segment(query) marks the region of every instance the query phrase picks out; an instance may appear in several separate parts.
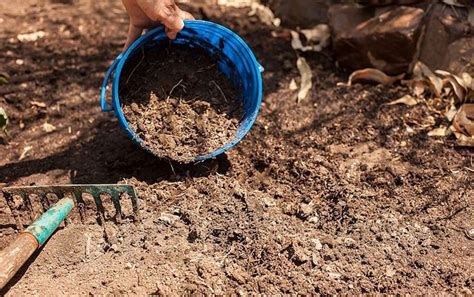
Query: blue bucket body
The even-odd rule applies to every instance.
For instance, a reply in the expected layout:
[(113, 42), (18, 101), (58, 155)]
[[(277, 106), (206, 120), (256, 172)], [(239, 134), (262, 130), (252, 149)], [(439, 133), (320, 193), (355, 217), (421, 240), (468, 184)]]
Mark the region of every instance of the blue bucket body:
[[(172, 42), (176, 44), (185, 45), (191, 47), (200, 47), (209, 53), (212, 57), (216, 58), (219, 68), (235, 86), (242, 96), (244, 111), (244, 115), (234, 139), (221, 148), (208, 155), (197, 156), (195, 161), (203, 161), (217, 156), (227, 151), (241, 141), (250, 130), (256, 119), (261, 103), (263, 90), (261, 73), (263, 69), (246, 43), (236, 34), (223, 26), (208, 21), (185, 21), (185, 27)], [(104, 79), (101, 91), (101, 105), (102, 111), (107, 112), (113, 110), (121, 125), (129, 135), (137, 144), (141, 144), (141, 140), (129, 126), (121, 108), (119, 93), (120, 76), (128, 58), (132, 56), (144, 46), (154, 46), (158, 47), (169, 41), (163, 27), (158, 27), (144, 34), (130, 46), (125, 53), (119, 55), (108, 70)], [(112, 106), (110, 107), (106, 101), (107, 85), (112, 74), (114, 75), (112, 86)], [(142, 147), (148, 150), (144, 145)]]

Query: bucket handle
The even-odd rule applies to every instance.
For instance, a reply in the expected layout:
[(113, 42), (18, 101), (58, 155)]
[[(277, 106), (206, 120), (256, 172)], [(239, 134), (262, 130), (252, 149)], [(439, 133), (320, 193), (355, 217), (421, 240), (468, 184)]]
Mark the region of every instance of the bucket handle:
[(112, 106), (108, 104), (106, 99), (107, 95), (108, 84), (111, 76), (120, 61), (122, 57), (122, 53), (120, 53), (115, 59), (109, 68), (106, 73), (101, 87), (100, 104), (102, 112), (109, 112), (113, 111), (113, 107)]

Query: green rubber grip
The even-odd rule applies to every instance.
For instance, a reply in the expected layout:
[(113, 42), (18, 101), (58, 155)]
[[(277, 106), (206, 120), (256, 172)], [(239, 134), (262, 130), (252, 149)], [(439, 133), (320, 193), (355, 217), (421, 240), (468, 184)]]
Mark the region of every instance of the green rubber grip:
[(26, 228), (24, 232), (31, 233), (37, 240), (41, 247), (48, 239), (73, 208), (74, 206), (74, 200), (68, 197), (60, 200), (50, 208), (27, 228)]

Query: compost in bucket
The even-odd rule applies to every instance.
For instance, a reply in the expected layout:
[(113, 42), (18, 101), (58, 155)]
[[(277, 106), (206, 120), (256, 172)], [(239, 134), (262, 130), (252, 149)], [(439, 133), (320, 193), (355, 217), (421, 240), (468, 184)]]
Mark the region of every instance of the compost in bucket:
[(234, 86), (218, 68), (216, 59), (200, 48), (192, 48), (180, 45), (168, 45), (164, 47), (141, 48), (127, 62), (121, 76), (119, 96), (125, 116), (130, 126), (142, 141), (142, 145), (160, 157), (182, 162), (190, 162), (201, 156), (209, 154), (223, 147), (234, 138), (243, 115), (242, 103)]

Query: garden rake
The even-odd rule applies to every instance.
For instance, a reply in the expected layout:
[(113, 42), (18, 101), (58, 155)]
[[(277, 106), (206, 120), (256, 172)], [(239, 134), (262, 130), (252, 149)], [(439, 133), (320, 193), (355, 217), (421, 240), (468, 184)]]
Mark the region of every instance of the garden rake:
[[(106, 220), (112, 220), (119, 224), (124, 219), (139, 220), (137, 201), (137, 197), (133, 186), (127, 185), (58, 185), (52, 186), (7, 187), (1, 190), (6, 203), (12, 214), (20, 234), (9, 246), (0, 252), (0, 288), (1, 290), (37, 249), (43, 245), (62, 222), (66, 225), (73, 221), (79, 221), (83, 223), (89, 223), (98, 222), (103, 225)], [(23, 228), (28, 225), (27, 229)]]

